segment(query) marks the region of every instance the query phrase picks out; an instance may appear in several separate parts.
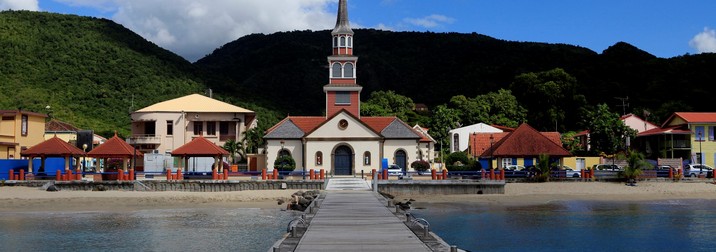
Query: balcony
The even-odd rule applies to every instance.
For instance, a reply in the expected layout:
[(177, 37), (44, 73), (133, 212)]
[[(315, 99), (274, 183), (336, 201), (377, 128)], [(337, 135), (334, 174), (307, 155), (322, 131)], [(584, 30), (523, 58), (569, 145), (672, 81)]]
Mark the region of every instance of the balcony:
[(130, 136), (128, 143), (133, 145), (140, 144), (150, 144), (159, 145), (162, 143), (161, 138), (161, 136), (157, 135), (151, 135), (147, 134), (141, 135), (143, 134), (138, 134), (131, 137)]
[(219, 137), (219, 141), (224, 142), (229, 141), (227, 140), (233, 139), (235, 140), (236, 139), (236, 135), (220, 135)]

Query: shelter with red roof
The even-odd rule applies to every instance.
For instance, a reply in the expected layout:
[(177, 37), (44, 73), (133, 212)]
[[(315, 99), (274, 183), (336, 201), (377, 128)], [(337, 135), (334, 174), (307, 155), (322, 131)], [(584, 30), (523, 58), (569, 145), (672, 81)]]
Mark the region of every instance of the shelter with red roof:
[[(202, 136), (200, 136), (172, 151), (171, 155), (175, 157), (180, 157), (181, 161), (178, 168), (187, 171), (184, 167), (188, 167), (189, 158), (194, 157), (209, 157), (214, 159), (213, 168), (220, 172), (223, 172), (223, 166), (219, 166), (223, 157), (228, 156), (229, 152), (210, 141)], [(195, 172), (198, 167), (193, 167)]]
[(267, 143), (266, 153), (268, 168), (271, 169), (276, 159), (282, 155), (291, 155), (296, 163), (296, 170), (323, 169), (334, 175), (354, 175), (362, 172), (370, 173), (372, 169), (380, 170), (383, 158), (389, 162), (408, 170), (411, 163), (418, 160), (430, 161), (434, 145), (425, 143), (427, 131), (415, 130), (397, 117), (364, 117), (360, 115), (360, 94), (362, 87), (356, 83), (357, 56), (353, 55), (353, 32), (349, 26), (346, 0), (340, 0), (336, 25), (332, 32), (332, 55), (327, 58), (329, 65), (329, 77), (328, 84), (322, 87), (325, 94), (326, 109), (325, 116), (289, 116), (266, 131), (264, 138)]
[[(116, 134), (104, 143), (96, 147), (87, 154), (88, 157), (96, 158), (101, 159), (105, 159), (104, 164), (109, 164), (106, 160), (111, 158), (116, 159), (122, 159), (122, 168), (126, 169), (130, 167), (128, 164), (131, 162), (131, 167), (136, 167), (136, 160), (143, 158), (143, 153), (139, 151), (134, 147), (130, 145), (120, 138)], [(140, 169), (136, 169), (136, 171), (143, 171), (140, 166)]]
[(27, 157), (29, 162), (28, 167), (28, 172), (33, 173), (33, 165), (32, 160), (36, 158), (41, 158), (41, 167), (38, 168), (38, 173), (44, 172), (45, 164), (46, 157), (60, 157), (65, 159), (65, 170), (71, 169), (71, 159), (76, 158), (74, 170), (79, 169), (79, 158), (85, 154), (85, 152), (57, 137), (53, 137), (29, 148), (20, 152), (22, 157)]

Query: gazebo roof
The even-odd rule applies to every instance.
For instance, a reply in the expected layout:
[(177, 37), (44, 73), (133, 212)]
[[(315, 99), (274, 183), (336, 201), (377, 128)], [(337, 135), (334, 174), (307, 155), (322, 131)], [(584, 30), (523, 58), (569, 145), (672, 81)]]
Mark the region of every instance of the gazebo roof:
[(229, 152), (220, 147), (208, 140), (202, 136), (194, 138), (191, 142), (187, 143), (176, 149), (170, 154), (173, 156), (188, 156), (209, 157), (229, 155)]
[(514, 131), (505, 136), (490, 148), (489, 148), (483, 152), (483, 157), (487, 153), (492, 153), (491, 156), (504, 157), (535, 156), (542, 154), (546, 154), (553, 157), (561, 157), (572, 156), (571, 153), (556, 143), (548, 137), (526, 124), (522, 124)]
[(85, 154), (85, 152), (78, 148), (69, 144), (56, 136), (36, 145), (31, 147), (27, 150), (21, 151), (21, 156), (28, 156), (32, 157), (43, 156), (53, 156), (57, 157), (72, 156), (80, 156)]
[(135, 155), (139, 156), (143, 156), (142, 152), (135, 151), (135, 148), (130, 145), (120, 138), (116, 134), (104, 143), (96, 147), (91, 151), (87, 155), (91, 157), (106, 157), (110, 158), (115, 157), (132, 157)]

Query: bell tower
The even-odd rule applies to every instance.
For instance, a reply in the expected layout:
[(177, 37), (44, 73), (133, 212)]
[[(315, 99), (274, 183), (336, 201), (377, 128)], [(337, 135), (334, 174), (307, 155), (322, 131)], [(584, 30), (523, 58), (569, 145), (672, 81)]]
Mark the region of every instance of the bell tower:
[(347, 5), (347, 0), (339, 0), (339, 5), (336, 24), (332, 32), (332, 55), (327, 57), (329, 65), (329, 84), (325, 85), (323, 89), (326, 94), (326, 116), (327, 118), (344, 109), (360, 119), (360, 94), (362, 87), (356, 83), (356, 65), (358, 57), (353, 55), (353, 37), (354, 33), (350, 27), (348, 18)]

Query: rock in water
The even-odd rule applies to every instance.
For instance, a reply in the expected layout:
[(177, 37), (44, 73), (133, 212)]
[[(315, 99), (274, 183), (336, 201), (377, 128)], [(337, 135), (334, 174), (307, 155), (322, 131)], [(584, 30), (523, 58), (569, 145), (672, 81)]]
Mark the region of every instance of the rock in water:
[(46, 191), (50, 192), (54, 192), (59, 191), (59, 187), (58, 189), (55, 185), (49, 185), (46, 190)]

